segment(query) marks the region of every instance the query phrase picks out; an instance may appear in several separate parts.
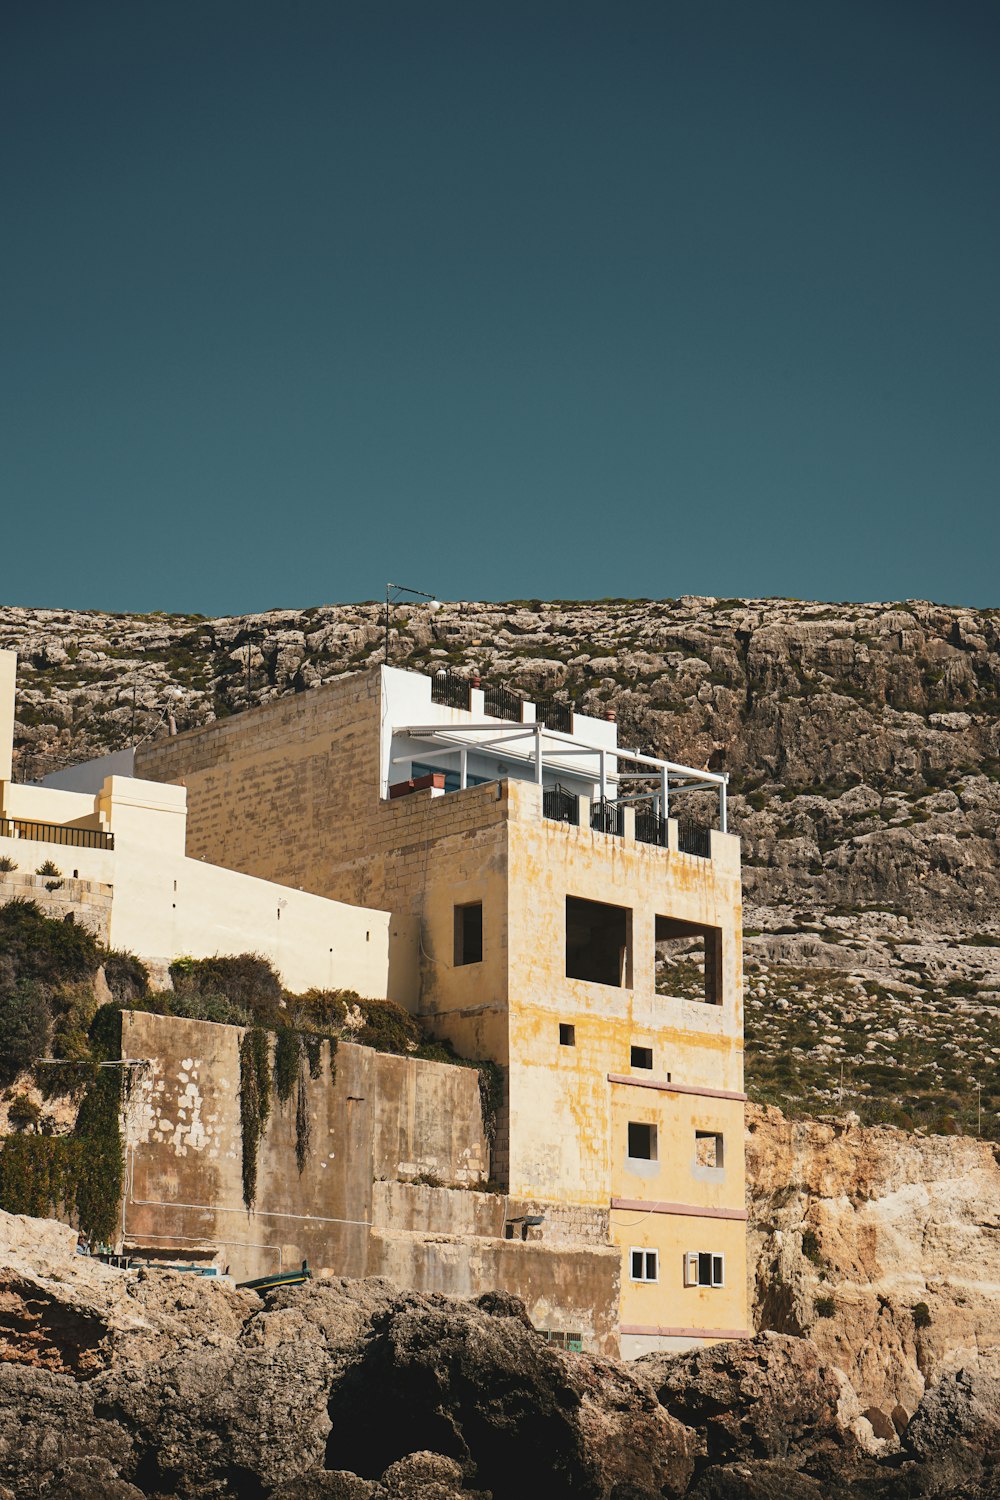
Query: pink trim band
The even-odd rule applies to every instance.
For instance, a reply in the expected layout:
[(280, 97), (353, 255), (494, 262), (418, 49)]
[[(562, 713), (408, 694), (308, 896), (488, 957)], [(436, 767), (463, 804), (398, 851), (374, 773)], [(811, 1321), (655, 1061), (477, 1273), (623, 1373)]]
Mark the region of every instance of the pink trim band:
[(609, 1074), (607, 1078), (610, 1083), (614, 1083), (702, 1097), (732, 1100), (744, 1102), (748, 1099), (746, 1093), (679, 1084), (658, 1080), (640, 1079), (630, 1075)]
[(749, 1330), (710, 1329), (700, 1328), (664, 1327), (649, 1325), (632, 1325), (622, 1324), (619, 1331), (623, 1335), (661, 1337), (707, 1338), (723, 1340), (752, 1338), (754, 1334)]
[(747, 1210), (700, 1206), (670, 1202), (660, 1202), (645, 1200), (637, 1200), (613, 1197), (610, 1206), (612, 1210), (635, 1211), (644, 1211), (648, 1213), (739, 1221), (745, 1222), (748, 1218)]

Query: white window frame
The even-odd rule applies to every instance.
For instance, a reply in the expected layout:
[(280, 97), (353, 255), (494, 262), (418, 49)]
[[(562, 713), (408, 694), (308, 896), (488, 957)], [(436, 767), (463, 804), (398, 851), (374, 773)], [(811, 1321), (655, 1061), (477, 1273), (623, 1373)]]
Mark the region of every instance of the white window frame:
[[(650, 1284), (657, 1283), (659, 1279), (659, 1265), (658, 1250), (643, 1246), (629, 1248), (629, 1256), (630, 1278), (632, 1282), (639, 1284)], [(633, 1256), (641, 1256), (644, 1274), (637, 1276), (635, 1273)], [(653, 1275), (649, 1275), (650, 1263), (652, 1261)]]
[[(684, 1287), (698, 1287), (706, 1289), (721, 1289), (725, 1287), (725, 1257), (723, 1253), (717, 1252), (694, 1251), (684, 1253)], [(701, 1256), (708, 1256), (710, 1261), (710, 1281), (702, 1281), (700, 1277)]]

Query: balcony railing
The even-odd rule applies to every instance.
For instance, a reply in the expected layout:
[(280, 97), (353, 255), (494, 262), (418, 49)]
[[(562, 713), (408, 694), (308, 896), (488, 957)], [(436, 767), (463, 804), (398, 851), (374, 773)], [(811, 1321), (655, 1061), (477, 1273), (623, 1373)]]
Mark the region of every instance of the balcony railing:
[(499, 684), (488, 683), (483, 686), (485, 713), (490, 716), (514, 722), (521, 722), (523, 700), (511, 690)]
[(668, 844), (668, 821), (649, 810), (641, 810), (637, 808), (635, 815), (635, 837), (637, 841), (666, 848)]
[(711, 829), (687, 820), (678, 820), (678, 850), (683, 853), (704, 858), (711, 859)]
[(579, 825), (579, 797), (569, 792), (560, 784), (543, 789), (543, 816), (548, 819), (567, 823), (575, 826)]
[(544, 724), (547, 728), (567, 734), (573, 734), (573, 709), (572, 705), (555, 699), (539, 700), (536, 704), (536, 722)]
[(449, 672), (440, 672), (431, 678), (431, 696), (432, 702), (451, 707), (469, 710), (471, 702), (471, 681)]
[(0, 818), (0, 837), (9, 837), (83, 848), (114, 849), (114, 835), (103, 830), (89, 829), (63, 825), (57, 825), (29, 820)]
[(591, 826), (593, 830), (620, 837), (624, 835), (624, 805), (618, 802), (609, 800), (596, 800), (591, 806)]

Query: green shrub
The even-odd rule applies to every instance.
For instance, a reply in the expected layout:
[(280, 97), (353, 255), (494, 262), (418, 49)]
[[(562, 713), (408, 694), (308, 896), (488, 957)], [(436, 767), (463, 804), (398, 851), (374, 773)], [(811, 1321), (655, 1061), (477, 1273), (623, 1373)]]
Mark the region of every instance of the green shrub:
[(815, 1310), (818, 1317), (826, 1319), (834, 1317), (836, 1310), (835, 1299), (831, 1296), (821, 1296), (815, 1300)]
[(147, 969), (140, 959), (131, 953), (123, 950), (109, 950), (104, 956), (103, 964), (106, 982), (114, 999), (125, 1009), (131, 1008), (131, 1003), (147, 994), (149, 990), (149, 977)]
[(300, 995), (286, 995), (286, 1003), (291, 1017), (295, 1026), (302, 1030), (314, 1031), (322, 1035), (339, 1034), (345, 1023), (348, 1006), (356, 1005), (361, 998), (354, 990), (322, 990), (313, 988)]
[(46, 859), (38, 868), (35, 873), (40, 876), (47, 877), (58, 877), (62, 875), (61, 871), (51, 859)]
[(257, 1025), (277, 1025), (282, 1018), (283, 993), (279, 977), (270, 962), (261, 955), (246, 953), (237, 955), (216, 955), (208, 959), (179, 958), (170, 965), (170, 975), (176, 991), (182, 994), (222, 994), (252, 1017)]
[(16, 862), (9, 855), (2, 855), (0, 858), (0, 873), (11, 873), (16, 871), (18, 867)]
[(207, 1021), (217, 1024), (240, 1026), (250, 1025), (253, 1018), (246, 1008), (235, 1003), (224, 994), (182, 992), (171, 995), (165, 992), (159, 997), (165, 1007), (157, 1012), (186, 1019)]
[(823, 1263), (818, 1237), (813, 1229), (807, 1228), (802, 1235), (802, 1252), (805, 1258), (814, 1264), (819, 1265)]
[(29, 980), (20, 980), (0, 987), (0, 1084), (9, 1084), (26, 1068), (45, 1053), (50, 1019), (48, 1006), (44, 989), (39, 983)]
[(87, 930), (70, 920), (62, 921), (45, 916), (34, 901), (16, 899), (0, 906), (0, 953), (10, 961), (19, 979), (36, 979), (49, 988), (92, 977), (99, 966), (101, 957), (97, 941)]
[(395, 1002), (388, 1000), (358, 1000), (356, 1004), (362, 1016), (362, 1026), (350, 1039), (360, 1044), (384, 1052), (407, 1054), (414, 1051), (424, 1039), (421, 1027), (414, 1017)]
[(930, 1310), (927, 1304), (921, 1301), (914, 1305), (911, 1312), (915, 1328), (920, 1329), (928, 1328), (932, 1322)]
[(21, 1093), (15, 1096), (8, 1106), (8, 1118), (12, 1127), (17, 1130), (25, 1130), (37, 1127), (41, 1114), (40, 1106), (26, 1094)]

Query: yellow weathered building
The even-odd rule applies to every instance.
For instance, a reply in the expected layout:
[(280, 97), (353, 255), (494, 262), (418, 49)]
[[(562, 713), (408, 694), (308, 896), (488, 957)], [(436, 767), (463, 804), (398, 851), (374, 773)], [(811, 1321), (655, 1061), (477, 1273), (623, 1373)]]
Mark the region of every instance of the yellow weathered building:
[[(619, 1332), (625, 1356), (746, 1335), (740, 856), (737, 838), (725, 832), (725, 778), (618, 747), (615, 723), (540, 707), (481, 686), (382, 667), (139, 748), (135, 770), (144, 782), (171, 782), (187, 790), (187, 856), (348, 906), (371, 908), (416, 923), (418, 973), (395, 992), (463, 1056), (493, 1060), (505, 1070), (506, 1096), (494, 1147), (493, 1172), (507, 1194), (502, 1234), (558, 1244), (613, 1244), (620, 1252)], [(687, 828), (668, 814), (679, 791), (717, 797), (720, 828)]]

